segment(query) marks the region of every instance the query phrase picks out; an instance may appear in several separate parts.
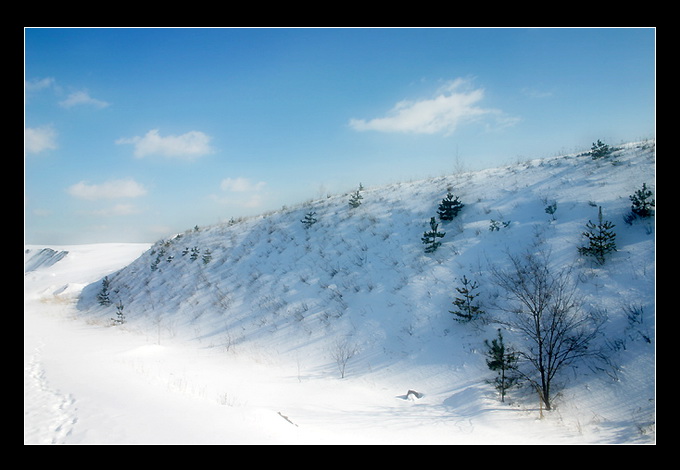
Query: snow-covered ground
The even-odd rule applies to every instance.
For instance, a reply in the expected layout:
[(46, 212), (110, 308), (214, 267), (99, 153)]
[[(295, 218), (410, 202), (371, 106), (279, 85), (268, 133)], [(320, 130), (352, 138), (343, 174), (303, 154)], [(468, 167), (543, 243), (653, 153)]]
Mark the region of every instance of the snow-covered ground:
[[(622, 221), (630, 209), (629, 196), (644, 183), (654, 188), (655, 172), (654, 142), (628, 144), (605, 161), (595, 161), (586, 155), (570, 155), (518, 163), (505, 167), (362, 190), (362, 206), (350, 209), (346, 193), (257, 217), (191, 230), (153, 244), (112, 244), (69, 246), (25, 246), (24, 303), (25, 388), (24, 444), (655, 444), (655, 223)], [(489, 275), (489, 267), (507, 264), (507, 252), (518, 253), (537, 245), (550, 248), (556, 265), (574, 264), (575, 276), (588, 307), (607, 315), (606, 329), (597, 346), (608, 352), (606, 363), (583, 363), (562, 371), (552, 411), (541, 410), (536, 395), (525, 388), (511, 390), (504, 404), (488, 381), (494, 376), (485, 364), (484, 341), (495, 338), (496, 324), (455, 322), (450, 312), (462, 275), (479, 282), (484, 306), (492, 315), (491, 300), (499, 294)], [(597, 206), (615, 225), (618, 249), (602, 267), (577, 255), (587, 220), (597, 221)], [(454, 221), (439, 224), (446, 234), (438, 251), (426, 255), (420, 239), (450, 187), (466, 206)], [(347, 362), (343, 378), (335, 358), (342, 344), (357, 351)], [(102, 307), (97, 300), (107, 275), (111, 305)], [(319, 222), (306, 229), (300, 221), (312, 210)], [(125, 324), (113, 326), (118, 303), (124, 307)], [(557, 201), (554, 217), (545, 212), (545, 206)], [(497, 231), (489, 230), (493, 220), (504, 222)], [(421, 398), (406, 394), (415, 389)]]

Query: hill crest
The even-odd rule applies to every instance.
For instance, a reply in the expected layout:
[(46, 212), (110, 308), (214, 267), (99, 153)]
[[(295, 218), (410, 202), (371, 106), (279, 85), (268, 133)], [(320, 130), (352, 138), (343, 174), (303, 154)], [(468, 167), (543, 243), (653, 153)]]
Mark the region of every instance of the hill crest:
[[(635, 389), (626, 391), (635, 404), (654, 395), (654, 371), (637, 370), (654, 363), (654, 347), (642, 338), (654, 338), (654, 222), (625, 223), (624, 218), (630, 211), (630, 195), (644, 184), (654, 187), (655, 150), (653, 141), (623, 145), (606, 159), (594, 160), (583, 154), (547, 158), (491, 169), (361, 190), (362, 205), (350, 208), (348, 194), (334, 196), (261, 216), (191, 230), (157, 243), (131, 264), (108, 277), (111, 306), (100, 306), (97, 297), (102, 289), (101, 280), (84, 288), (77, 307), (102, 321), (110, 321), (118, 301), (125, 306), (127, 327), (196, 342), (202, 346), (255, 356), (272, 363), (303, 361), (305, 370), (334, 372), (334, 351), (349, 344), (357, 352), (347, 366), (347, 374), (361, 375), (398, 369), (443, 384), (457, 381), (480, 382), (490, 375), (480, 351), (484, 340), (493, 337), (493, 325), (465, 325), (455, 322), (450, 312), (460, 278), (464, 275), (480, 283), (482, 300), (499, 295), (488, 276), (490, 267), (507, 263), (507, 253), (518, 253), (538, 244), (550, 249), (555, 265), (574, 264), (588, 307), (608, 313), (607, 335), (627, 342), (627, 349), (611, 347), (617, 366), (604, 374), (620, 374), (622, 365), (636, 367)], [(601, 267), (577, 254), (587, 221), (596, 220), (598, 207), (616, 226), (618, 251)], [(442, 245), (434, 253), (426, 254), (421, 239), (442, 200), (450, 190), (466, 206), (453, 221), (440, 223)], [(645, 323), (633, 325), (628, 315), (633, 308), (645, 310)], [(570, 384), (570, 391), (594, 379), (587, 373)], [(313, 210), (317, 221), (307, 229), (301, 220)], [(545, 210), (556, 203), (554, 215)], [(639, 348), (643, 356), (631, 354)]]

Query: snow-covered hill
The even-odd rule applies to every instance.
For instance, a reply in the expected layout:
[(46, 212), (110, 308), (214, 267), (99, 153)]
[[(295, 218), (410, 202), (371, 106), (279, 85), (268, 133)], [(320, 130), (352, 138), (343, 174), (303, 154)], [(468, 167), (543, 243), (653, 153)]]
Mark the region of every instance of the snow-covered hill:
[[(152, 406), (144, 420), (147, 432), (131, 432), (122, 421), (107, 442), (338, 443), (649, 443), (655, 441), (655, 237), (653, 221), (623, 222), (631, 207), (629, 196), (644, 184), (655, 187), (655, 151), (653, 141), (623, 145), (606, 159), (594, 160), (586, 154), (551, 157), (502, 167), (362, 190), (362, 205), (351, 209), (348, 194), (333, 196), (269, 214), (207, 227), (199, 227), (158, 242), (120, 270), (86, 270), (92, 278), (68, 307), (68, 313), (98, 332), (98, 341), (141, 341), (143, 345), (114, 347), (115, 365), (164, 389), (162, 404), (172, 396), (172, 406), (191, 413), (188, 424), (158, 416)], [(489, 270), (508, 265), (508, 253), (517, 254), (537, 246), (550, 249), (555, 266), (574, 264), (575, 279), (586, 300), (586, 307), (606, 315), (605, 334), (597, 340), (608, 353), (607, 363), (583, 363), (563, 371), (553, 411), (540, 415), (537, 396), (526, 388), (511, 391), (504, 404), (486, 381), (494, 376), (485, 364), (484, 341), (494, 338), (497, 325), (482, 322), (458, 323), (450, 312), (462, 276), (478, 281), (484, 308), (493, 315), (492, 301), (499, 294)], [(617, 249), (602, 266), (578, 255), (587, 221), (597, 221), (598, 206), (615, 225)], [(456, 219), (438, 225), (445, 235), (437, 252), (426, 254), (421, 239), (449, 190), (465, 205)], [(69, 289), (41, 287), (40, 299), (58, 297)], [(124, 382), (117, 381), (126, 393), (142, 395), (147, 387)], [(34, 280), (68, 260), (73, 250), (54, 265), (31, 271)], [(86, 434), (64, 436), (60, 442), (92, 442)], [(110, 305), (99, 305), (106, 275)], [(307, 228), (300, 220), (313, 211), (318, 222)], [(112, 328), (121, 306), (126, 323)], [(337, 355), (351, 350), (344, 365)], [(173, 436), (173, 425), (186, 426)], [(545, 208), (557, 204), (552, 216)], [(415, 389), (423, 396), (406, 395)]]

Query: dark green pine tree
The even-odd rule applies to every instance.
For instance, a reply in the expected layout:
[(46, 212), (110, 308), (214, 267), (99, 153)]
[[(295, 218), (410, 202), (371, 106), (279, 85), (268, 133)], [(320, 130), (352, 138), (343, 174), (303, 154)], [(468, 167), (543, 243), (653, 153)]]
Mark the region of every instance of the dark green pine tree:
[(611, 154), (612, 150), (609, 146), (598, 139), (597, 143), (593, 143), (591, 149), (591, 157), (593, 160), (606, 157)]
[(212, 259), (212, 254), (210, 249), (209, 248), (205, 250), (203, 255), (202, 256), (202, 260), (204, 264), (208, 264)]
[(646, 183), (643, 183), (642, 188), (629, 197), (632, 202), (631, 210), (636, 215), (643, 218), (647, 218), (654, 215), (655, 200), (652, 197), (652, 191), (646, 187)]
[(480, 294), (474, 292), (478, 287), (478, 283), (468, 280), (464, 275), (461, 281), (462, 281), (462, 287), (456, 287), (456, 289), (463, 297), (457, 297), (453, 302), (457, 309), (449, 312), (454, 315), (455, 320), (462, 322), (468, 322), (474, 319), (479, 315), (483, 313), (483, 311), (474, 299)]
[(309, 211), (301, 221), (305, 227), (307, 229), (317, 222), (317, 220), (315, 216), (317, 212), (311, 211)]
[(519, 377), (511, 372), (516, 368), (518, 357), (517, 353), (509, 349), (506, 349), (500, 328), (498, 331), (498, 337), (490, 343), (485, 339), (485, 343), (488, 349), (486, 353), (487, 358), (486, 362), (489, 369), (498, 373), (493, 382), (501, 397), (501, 402), (504, 402), (504, 398), (507, 390), (518, 383)]
[(438, 209), (438, 213), (440, 220), (447, 221), (453, 220), (464, 206), (460, 201), (458, 196), (454, 196), (450, 191), (447, 195), (441, 202)]
[(120, 300), (116, 305), (117, 310), (116, 313), (116, 318), (112, 318), (111, 320), (113, 321), (114, 325), (121, 325), (125, 323), (124, 306)]
[(436, 239), (444, 237), (445, 232), (438, 232), (438, 224), (435, 219), (435, 217), (431, 217), (430, 224), (431, 231), (425, 231), (421, 239), (422, 243), (426, 245), (425, 253), (431, 253), (435, 251), (442, 244)]
[(98, 295), (97, 294), (98, 303), (103, 306), (107, 306), (111, 303), (109, 294), (109, 290), (110, 282), (107, 276), (102, 281), (102, 288)]
[(351, 195), (349, 200), (349, 204), (351, 208), (356, 208), (360, 206), (361, 205), (361, 201), (363, 198), (360, 193), (360, 190), (357, 190), (356, 192)]
[(580, 254), (594, 257), (599, 264), (604, 264), (606, 255), (613, 251), (616, 251), (616, 245), (615, 241), (616, 235), (612, 229), (616, 226), (609, 221), (603, 220), (601, 205), (598, 211), (598, 221), (597, 225), (590, 221), (586, 225), (587, 231), (582, 234), (587, 238), (589, 242), (588, 246), (579, 247), (578, 249)]

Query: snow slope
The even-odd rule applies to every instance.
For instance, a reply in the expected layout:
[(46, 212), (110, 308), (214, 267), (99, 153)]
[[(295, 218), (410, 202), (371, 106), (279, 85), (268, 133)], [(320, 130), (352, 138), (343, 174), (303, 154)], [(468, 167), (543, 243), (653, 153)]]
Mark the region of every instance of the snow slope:
[[(630, 210), (629, 196), (644, 183), (654, 188), (655, 152), (653, 141), (624, 145), (606, 160), (595, 161), (585, 154), (545, 158), (498, 168), (362, 190), (362, 206), (350, 209), (346, 193), (260, 216), (192, 230), (149, 245), (101, 245), (51, 248), (68, 254), (53, 264), (43, 263), (42, 247), (29, 247), (25, 276), (25, 443), (378, 444), (508, 444), (655, 443), (655, 238), (653, 221), (627, 224), (622, 219)], [(564, 371), (553, 411), (540, 413), (537, 397), (526, 389), (513, 390), (503, 404), (486, 380), (493, 378), (483, 359), (484, 340), (495, 337), (496, 325), (457, 323), (449, 313), (462, 275), (479, 282), (486, 306), (498, 293), (489, 276), (489, 267), (507, 264), (507, 253), (520, 253), (533, 246), (550, 247), (555, 265), (573, 264), (587, 307), (607, 314), (606, 335), (598, 340), (609, 353), (607, 363), (587, 363)], [(616, 226), (618, 250), (602, 267), (578, 256), (586, 221), (597, 219), (597, 206)], [(443, 245), (434, 253), (426, 255), (420, 239), (449, 187), (466, 206), (454, 221), (441, 223)], [(343, 345), (355, 351), (342, 375), (335, 358)], [(110, 306), (98, 305), (104, 275), (110, 280)], [(126, 323), (112, 327), (118, 304), (123, 305)], [(318, 222), (307, 229), (300, 221), (312, 210)], [(557, 201), (554, 217), (545, 212), (545, 206)], [(423, 393), (420, 399), (406, 393), (410, 389)], [(489, 230), (493, 220), (501, 222), (499, 230)]]

